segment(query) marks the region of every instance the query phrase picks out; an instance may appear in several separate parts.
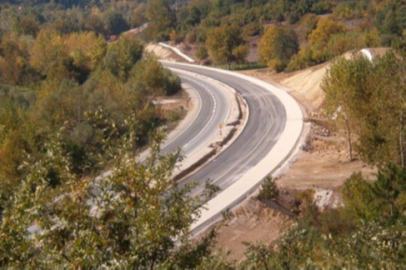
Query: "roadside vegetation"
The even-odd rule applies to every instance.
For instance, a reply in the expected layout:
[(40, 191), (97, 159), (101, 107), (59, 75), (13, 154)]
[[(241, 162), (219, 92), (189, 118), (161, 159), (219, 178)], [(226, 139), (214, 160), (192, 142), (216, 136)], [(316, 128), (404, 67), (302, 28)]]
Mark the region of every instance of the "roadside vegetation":
[[(406, 265), (406, 182), (404, 128), (406, 85), (405, 45), (406, 11), (403, 1), (249, 0), (138, 1), (42, 0), (11, 0), (0, 3), (0, 269), (82, 269), (86, 268), (153, 269), (400, 269)], [(152, 101), (157, 96), (169, 96), (180, 92), (180, 80), (144, 50), (142, 39), (194, 45), (199, 59), (220, 64), (243, 63), (249, 51), (248, 38), (262, 35), (258, 50), (263, 62), (276, 71), (292, 71), (321, 63), (334, 58), (349, 50), (366, 47), (392, 46), (388, 53), (371, 61), (357, 54), (350, 59), (336, 58), (322, 84), (325, 95), (323, 109), (327, 117), (346, 133), (351, 160), (360, 159), (379, 168), (376, 180), (368, 181), (359, 174), (352, 175), (341, 188), (342, 204), (322, 210), (315, 205), (312, 189), (298, 194), (293, 223), (276, 241), (269, 243), (246, 243), (246, 257), (237, 262), (227, 260), (227, 252), (214, 250), (217, 227), (198, 240), (192, 239), (189, 228), (199, 216), (203, 201), (213, 196), (217, 189), (209, 183), (201, 196), (189, 197), (193, 184), (178, 189), (172, 175), (176, 162), (182, 158), (178, 152), (159, 156), (159, 146), (163, 136), (158, 128), (167, 121), (175, 121), (176, 115), (164, 118)], [(260, 191), (259, 200), (277, 202), (280, 194), (274, 180), (267, 177)], [(137, 38), (119, 34), (147, 22), (149, 27)], [(151, 155), (143, 164), (135, 160), (139, 150), (147, 146), (151, 147)], [(110, 168), (111, 174), (101, 179), (96, 177)]]

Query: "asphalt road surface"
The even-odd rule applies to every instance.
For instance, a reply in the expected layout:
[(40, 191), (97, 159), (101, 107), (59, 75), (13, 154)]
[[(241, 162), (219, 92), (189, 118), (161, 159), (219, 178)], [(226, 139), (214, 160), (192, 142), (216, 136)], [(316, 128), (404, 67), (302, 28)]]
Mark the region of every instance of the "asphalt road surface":
[(192, 87), (197, 93), (200, 102), (199, 103), (200, 109), (194, 121), (178, 136), (165, 144), (160, 152), (163, 154), (177, 150), (178, 146), (182, 148), (182, 152), (186, 158), (202, 147), (205, 147), (210, 140), (218, 133), (218, 124), (224, 122), (230, 110), (230, 101), (226, 94), (216, 86), (200, 77), (186, 74), (178, 74), (182, 82)]
[[(199, 170), (182, 181), (180, 186), (195, 180), (201, 185), (192, 192), (192, 196), (202, 192), (205, 181), (209, 179), (223, 191), (239, 179), (250, 169), (259, 163), (270, 151), (277, 141), (285, 126), (286, 122), (286, 113), (285, 108), (279, 100), (273, 94), (261, 87), (238, 77), (200, 68), (197, 66), (186, 66), (173, 63), (164, 62), (163, 65), (169, 68), (174, 68), (196, 73), (212, 78), (232, 87), (244, 97), (249, 107), (249, 115), (245, 128), (234, 142), (214, 159), (205, 165)], [(221, 107), (224, 105), (220, 104), (217, 106)]]

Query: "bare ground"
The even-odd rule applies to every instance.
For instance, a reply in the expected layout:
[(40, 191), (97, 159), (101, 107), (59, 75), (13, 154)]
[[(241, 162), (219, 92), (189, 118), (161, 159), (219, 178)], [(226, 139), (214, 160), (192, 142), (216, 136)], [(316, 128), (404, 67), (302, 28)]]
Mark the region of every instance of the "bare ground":
[(268, 207), (254, 198), (250, 198), (239, 207), (232, 212), (232, 215), (224, 227), (221, 228), (217, 237), (217, 246), (215, 247), (225, 250), (230, 250), (231, 252), (227, 259), (232, 260), (240, 261), (244, 256), (245, 247), (244, 242), (270, 242), (276, 239), (284, 229), (288, 228), (292, 222), (288, 216), (278, 211)]

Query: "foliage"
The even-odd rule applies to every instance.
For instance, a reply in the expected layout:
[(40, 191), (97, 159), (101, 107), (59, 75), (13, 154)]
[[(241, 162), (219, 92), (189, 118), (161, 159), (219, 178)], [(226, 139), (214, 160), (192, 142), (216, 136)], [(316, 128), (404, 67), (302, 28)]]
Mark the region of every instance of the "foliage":
[(324, 103), (324, 107), (329, 115), (334, 117), (340, 125), (345, 129), (347, 138), (350, 156), (352, 160), (352, 140), (354, 129), (360, 126), (359, 118), (365, 116), (365, 111), (367, 111), (369, 104), (367, 103), (370, 92), (369, 85), (367, 81), (371, 73), (372, 65), (370, 61), (363, 57), (361, 57), (354, 61), (348, 61), (342, 58), (341, 58), (333, 65), (324, 78), (321, 86), (326, 95)]
[(121, 36), (118, 40), (109, 46), (106, 54), (103, 60), (103, 69), (108, 69), (111, 73), (124, 82), (128, 79), (130, 71), (135, 64), (140, 60), (143, 54), (143, 47), (137, 39), (131, 38), (125, 36)]
[(3, 83), (13, 85), (26, 85), (34, 82), (38, 80), (38, 75), (30, 65), (29, 63), (30, 59), (29, 51), (32, 45), (33, 40), (29, 39), (25, 39), (16, 35), (15, 33), (4, 36), (0, 45), (0, 81)]
[(173, 25), (175, 21), (175, 17), (173, 12), (170, 6), (170, 0), (152, 0), (148, 2), (146, 9), (146, 18), (150, 21), (147, 29), (149, 38), (153, 40), (158, 41), (166, 40), (169, 36), (170, 30)]
[(305, 15), (301, 18), (299, 29), (304, 32), (304, 35), (307, 40), (309, 34), (315, 29), (316, 29), (319, 18), (314, 14), (312, 13), (310, 13)]
[(232, 62), (243, 62), (248, 52), (247, 44), (244, 38), (243, 39), (241, 28), (234, 24), (230, 25), (224, 24), (223, 25), (214, 29), (208, 34), (206, 42), (206, 46), (209, 54), (211, 58), (215, 61), (222, 63), (227, 63), (230, 67)]
[(356, 57), (352, 60), (338, 60), (331, 68), (323, 82), (322, 87), (326, 94), (325, 109), (332, 116), (342, 120), (350, 145), (353, 135), (357, 135), (357, 149), (362, 158), (371, 163), (380, 164), (394, 163), (404, 166), (405, 162), (404, 153), (404, 133), (403, 122), (405, 87), (404, 71), (406, 62), (402, 56), (394, 52), (390, 52), (382, 57), (375, 57), (373, 63), (363, 57)]
[(200, 46), (196, 53), (196, 57), (197, 55), (198, 59), (203, 60), (207, 58), (208, 56), (208, 52), (206, 47), (204, 46)]
[[(360, 174), (352, 175), (343, 186), (344, 206), (333, 209), (327, 209), (321, 212), (311, 203), (307, 203), (295, 225), (290, 228), (278, 239), (268, 244), (260, 243), (247, 243), (246, 258), (239, 266), (244, 269), (370, 269), (374, 268), (397, 269), (402, 267), (405, 262), (405, 245), (406, 241), (404, 205), (400, 195), (406, 193), (405, 180), (405, 169), (390, 165), (380, 171), (375, 182), (366, 181)], [(393, 213), (389, 213), (393, 205)]]
[[(199, 242), (191, 243), (189, 228), (199, 215), (201, 198), (186, 195), (194, 187), (194, 183), (179, 189), (172, 179), (172, 173), (176, 163), (179, 159), (179, 152), (163, 156), (159, 154), (159, 137), (155, 137), (150, 156), (144, 163), (139, 163), (130, 152), (136, 133), (130, 132), (125, 138), (114, 159), (114, 166), (110, 174), (101, 178), (87, 177), (81, 180), (71, 171), (68, 158), (64, 153), (63, 137), (58, 133), (44, 145), (46, 153), (43, 158), (35, 161), (27, 160), (25, 166), (28, 173), (4, 210), (1, 217), (0, 234), (3, 240), (0, 244), (0, 266), (8, 268), (40, 268), (44, 269), (96, 267), (149, 269), (165, 267), (174, 268), (194, 268), (210, 253), (215, 233), (210, 234)], [(135, 118), (131, 116), (127, 123), (133, 126)], [(55, 176), (59, 185), (49, 185)], [(181, 249), (177, 247), (177, 243), (182, 245)]]
[(127, 30), (129, 30), (130, 27), (128, 23), (124, 18), (122, 14), (114, 11), (110, 12), (109, 12), (105, 15), (105, 19), (106, 23), (105, 26), (108, 33), (112, 35), (117, 35)]
[[(64, 153), (67, 157), (71, 171), (79, 179), (92, 172), (100, 172), (103, 168), (99, 167), (100, 161), (108, 162), (111, 158), (107, 147), (103, 146), (105, 141), (109, 140), (109, 147), (114, 148), (130, 130), (124, 123), (130, 114), (137, 118), (137, 128), (133, 146), (135, 151), (146, 144), (149, 139), (148, 134), (159, 126), (162, 121), (158, 108), (153, 105), (151, 100), (155, 94), (173, 94), (180, 90), (180, 80), (168, 70), (163, 68), (154, 58), (143, 62), (141, 77), (133, 76), (131, 72), (143, 56), (143, 47), (139, 41), (122, 36), (117, 42), (108, 45), (103, 37), (92, 32), (82, 32), (63, 34), (48, 26), (41, 29), (35, 38), (31, 36), (19, 36), (15, 33), (5, 34), (0, 45), (0, 129), (2, 134), (0, 140), (0, 167), (0, 210), (10, 202), (11, 195), (15, 192), (28, 172), (23, 169), (24, 157), (29, 156), (32, 161), (40, 160), (45, 154), (44, 145), (58, 129), (61, 134)], [(108, 128), (115, 125), (121, 128), (115, 129)], [(155, 82), (156, 75), (161, 79)]]
[(361, 1), (342, 1), (344, 2), (338, 4), (333, 10), (333, 15), (338, 19), (357, 19), (362, 18), (367, 11), (368, 5), (368, 1), (363, 0)]
[[(319, 19), (317, 24), (317, 28), (312, 31), (308, 37), (309, 43), (312, 49), (316, 52), (320, 52), (325, 55), (327, 53), (323, 51), (326, 47), (332, 35), (343, 33), (346, 32), (346, 28), (339, 23), (327, 18), (323, 17), (324, 18)], [(322, 59), (325, 60), (327, 59)]]
[[(328, 60), (350, 49), (359, 48), (364, 47), (366, 42), (370, 42), (369, 38), (363, 38), (364, 33), (359, 33), (347, 35), (347, 31), (345, 27), (339, 23), (327, 17), (323, 17), (317, 20), (317, 27), (309, 33), (306, 33), (309, 42), (309, 46), (302, 46), (298, 54), (294, 55), (287, 68), (288, 71), (291, 71), (308, 67)], [(305, 30), (315, 26), (314, 25), (315, 19), (310, 17), (308, 19), (305, 18), (303, 22)], [(311, 26), (306, 26), (307, 23)]]
[(383, 36), (383, 41), (384, 45), (389, 46), (393, 44), (401, 38), (406, 27), (406, 19), (405, 15), (406, 9), (402, 1), (387, 1), (383, 3), (383, 7), (377, 11), (375, 19), (375, 26)]
[[(405, 62), (401, 50), (374, 59), (373, 63), (358, 57), (353, 60), (338, 60), (332, 67), (324, 83), (326, 94), (325, 110), (342, 127), (346, 128), (350, 145), (355, 144), (356, 153), (365, 160), (382, 167), (375, 182), (366, 181), (361, 175), (353, 175), (342, 188), (345, 206), (321, 211), (313, 204), (313, 193), (304, 191), (298, 221), (279, 239), (271, 244), (247, 243), (246, 260), (239, 264), (227, 261), (227, 252), (212, 253), (215, 230), (196, 242), (189, 239), (188, 225), (198, 216), (201, 198), (189, 198), (186, 191), (193, 186), (176, 188), (170, 175), (178, 157), (177, 153), (164, 157), (157, 155), (159, 138), (152, 136), (153, 156), (145, 163), (138, 163), (133, 157), (137, 151), (151, 141), (151, 135), (161, 122), (160, 113), (150, 100), (157, 95), (172, 95), (180, 90), (180, 80), (154, 59), (145, 55), (140, 42), (123, 36), (108, 45), (108, 35), (118, 35), (131, 27), (138, 27), (149, 21), (148, 38), (153, 40), (174, 39), (198, 44), (201, 58), (207, 58), (207, 51), (213, 60), (225, 63), (242, 62), (249, 50), (243, 37), (261, 33), (263, 24), (284, 22), (277, 36), (283, 44), (290, 35), (289, 44), (294, 44), (295, 36), (284, 28), (300, 21), (299, 36), (303, 44), (297, 54), (287, 53), (284, 45), (275, 50), (283, 55), (265, 61), (277, 70), (292, 70), (318, 64), (351, 49), (384, 45), (400, 46), (406, 27), (403, 1), (250, 0), (182, 1), (156, 0), (151, 1), (37, 0), (9, 0), (0, 2), (0, 239), (0, 268), (133, 268), (208, 269), (258, 268), (279, 269), (365, 269), (369, 268), (400, 269), (405, 265), (405, 170), (395, 165), (405, 166), (404, 131)], [(357, 29), (348, 29), (328, 18), (319, 19), (318, 15), (332, 12), (335, 18), (362, 19)], [(111, 175), (101, 179), (94, 177), (107, 167), (114, 168)], [(270, 181), (262, 190), (275, 195), (275, 186)]]
[(162, 67), (162, 65), (153, 58), (151, 56), (140, 61), (136, 64), (131, 72), (131, 77), (129, 81), (130, 84), (135, 82), (142, 85), (147, 91), (151, 95), (171, 95), (175, 94), (180, 91), (181, 87), (180, 79), (176, 76), (171, 73), (168, 69)]
[(269, 176), (267, 176), (264, 180), (263, 184), (261, 186), (260, 193), (259, 191), (258, 199), (262, 201), (271, 200), (275, 200), (277, 199), (279, 195), (279, 191), (277, 186), (274, 180)]
[(268, 67), (269, 66), (278, 72), (284, 69), (289, 62), (292, 56), (297, 53), (299, 46), (297, 37), (295, 33), (291, 30), (290, 31), (280, 26), (271, 26), (266, 29), (265, 33), (261, 39), (259, 46), (259, 53), (263, 62), (268, 63)]

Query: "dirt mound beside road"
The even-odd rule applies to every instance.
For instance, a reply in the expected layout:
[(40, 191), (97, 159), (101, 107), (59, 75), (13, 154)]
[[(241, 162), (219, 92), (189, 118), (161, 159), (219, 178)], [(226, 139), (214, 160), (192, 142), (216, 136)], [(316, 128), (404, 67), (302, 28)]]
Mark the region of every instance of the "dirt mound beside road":
[(170, 49), (168, 48), (166, 48), (158, 44), (150, 43), (145, 47), (145, 50), (156, 55), (158, 59), (163, 60), (179, 62), (185, 62), (183, 58), (178, 55)]

